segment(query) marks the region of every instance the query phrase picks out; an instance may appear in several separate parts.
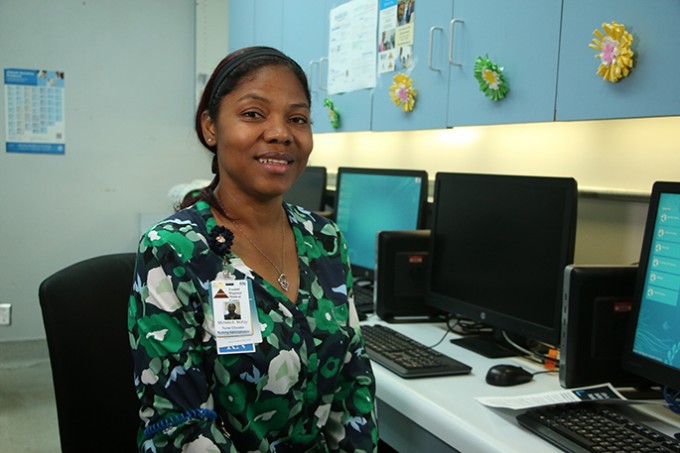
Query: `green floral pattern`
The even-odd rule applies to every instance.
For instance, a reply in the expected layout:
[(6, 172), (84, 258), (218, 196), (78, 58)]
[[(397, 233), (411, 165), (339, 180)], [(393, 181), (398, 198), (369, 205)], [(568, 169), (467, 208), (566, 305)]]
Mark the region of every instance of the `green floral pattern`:
[[(299, 259), (300, 289), (295, 303), (251, 270), (232, 252), (223, 258), (209, 248), (207, 237), (215, 222), (208, 205), (201, 201), (154, 226), (141, 238), (129, 307), (128, 324), (135, 368), (135, 383), (141, 403), (140, 415), (142, 422), (138, 441), (140, 452), (190, 451), (221, 452), (275, 452), (376, 451), (378, 437), (375, 410), (375, 383), (369, 360), (365, 352), (357, 315), (352, 303), (352, 281), (345, 243), (336, 225), (328, 220), (295, 206), (285, 205), (295, 236)], [(218, 355), (212, 331), (213, 317), (209, 292), (210, 282), (221, 272), (238, 279), (251, 278), (263, 340), (253, 353)], [(199, 408), (213, 409), (218, 419), (177, 417)], [(143, 428), (169, 422), (174, 419), (183, 421), (146, 438)]]

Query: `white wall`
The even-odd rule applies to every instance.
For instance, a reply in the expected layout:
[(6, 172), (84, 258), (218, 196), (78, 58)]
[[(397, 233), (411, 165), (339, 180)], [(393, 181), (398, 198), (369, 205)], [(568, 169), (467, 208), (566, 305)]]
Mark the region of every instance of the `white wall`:
[(586, 195), (579, 200), (575, 262), (581, 264), (626, 264), (638, 261), (647, 208), (646, 198), (655, 180), (680, 180), (680, 156), (677, 133), (680, 128), (680, 117), (600, 121), (523, 124), (456, 128), (434, 131), (327, 134), (316, 134), (314, 151), (310, 159), (310, 164), (326, 166), (332, 174), (340, 166), (411, 168), (427, 170), (431, 179), (438, 171), (563, 176), (574, 177)]
[(211, 176), (208, 154), (200, 148), (193, 132), (194, 94), (194, 2), (187, 0), (1, 0), (0, 5), (0, 67), (6, 68), (65, 70), (66, 136), (66, 155), (38, 155), (5, 153), (5, 95), (0, 102), (0, 141), (3, 145), (0, 155), (0, 302), (13, 304), (13, 326), (0, 327), (0, 341), (45, 338), (38, 301), (38, 286), (45, 277), (74, 262), (97, 255), (135, 250), (139, 234), (139, 214), (171, 212), (167, 192), (173, 185)]
[(677, 132), (680, 128), (680, 117), (574, 122), (558, 122), (468, 127), (432, 131), (329, 134), (318, 134), (315, 138), (315, 150), (310, 160), (316, 165), (327, 165), (331, 171), (339, 165), (378, 167), (387, 164), (417, 166), (432, 175), (439, 171), (457, 171), (537, 175), (572, 176), (578, 180), (581, 189), (619, 193), (649, 194), (653, 181), (661, 179), (678, 179), (680, 175), (680, 156)]

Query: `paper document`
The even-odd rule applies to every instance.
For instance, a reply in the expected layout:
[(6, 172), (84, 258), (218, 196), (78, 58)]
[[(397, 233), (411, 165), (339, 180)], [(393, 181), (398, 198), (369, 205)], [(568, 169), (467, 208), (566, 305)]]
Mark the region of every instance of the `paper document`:
[(532, 394), (503, 397), (477, 397), (476, 400), (482, 404), (489, 407), (504, 408), (515, 409), (515, 410), (556, 404), (573, 403), (585, 401), (604, 400), (610, 401), (623, 400), (627, 399), (610, 384), (608, 383), (593, 386)]
[(329, 48), (328, 94), (343, 93), (365, 88), (374, 88), (376, 84), (376, 60), (377, 50), (375, 45), (377, 28), (378, 4), (373, 0), (354, 0), (332, 9), (330, 17)]

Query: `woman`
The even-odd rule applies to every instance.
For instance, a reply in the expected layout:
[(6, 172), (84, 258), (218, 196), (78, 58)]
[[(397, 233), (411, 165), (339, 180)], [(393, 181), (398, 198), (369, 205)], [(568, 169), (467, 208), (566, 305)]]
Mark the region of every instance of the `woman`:
[[(374, 405), (374, 378), (363, 344), (351, 292), (352, 283), (346, 245), (334, 223), (301, 208), (283, 203), (282, 196), (304, 170), (313, 146), (310, 119), (310, 98), (305, 74), (293, 60), (273, 48), (255, 47), (233, 52), (218, 65), (206, 86), (196, 113), (196, 130), (200, 141), (213, 155), (214, 180), (194, 199), (186, 201), (177, 213), (152, 228), (141, 238), (129, 311), (129, 324), (143, 428), (139, 437), (140, 451), (271, 451), (280, 452), (377, 450), (377, 429)], [(241, 320), (224, 319), (229, 300), (241, 303)]]

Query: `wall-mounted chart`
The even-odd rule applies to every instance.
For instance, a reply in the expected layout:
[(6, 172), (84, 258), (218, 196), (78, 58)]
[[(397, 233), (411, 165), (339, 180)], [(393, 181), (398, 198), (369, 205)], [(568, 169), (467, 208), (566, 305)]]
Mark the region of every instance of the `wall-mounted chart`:
[(5, 92), (6, 146), (6, 152), (64, 154), (65, 150), (65, 114), (64, 91), (64, 72), (59, 71), (24, 69), (8, 69), (4, 71)]

